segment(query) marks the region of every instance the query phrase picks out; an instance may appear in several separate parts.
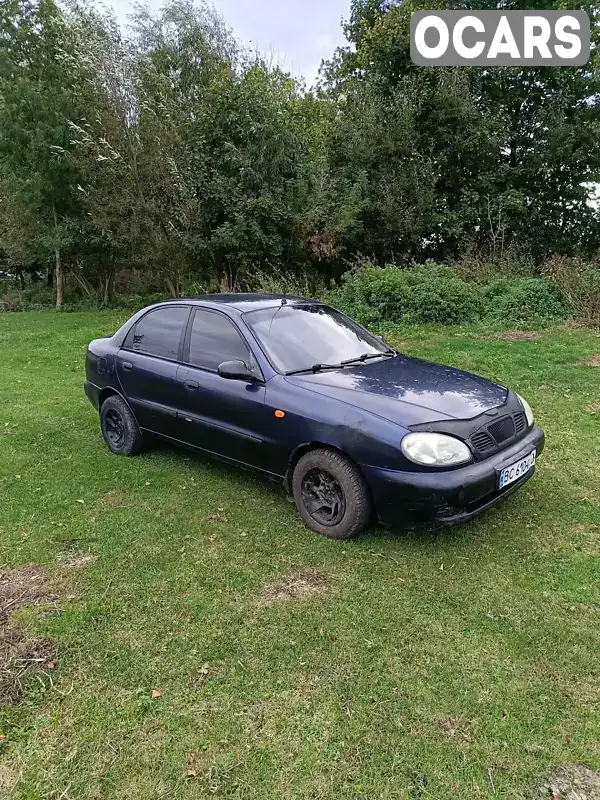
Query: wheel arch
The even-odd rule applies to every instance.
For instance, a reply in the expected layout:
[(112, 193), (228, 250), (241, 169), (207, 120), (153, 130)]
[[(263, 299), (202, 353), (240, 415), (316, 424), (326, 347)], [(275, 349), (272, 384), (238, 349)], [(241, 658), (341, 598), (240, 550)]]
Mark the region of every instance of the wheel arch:
[(370, 487), (361, 467), (359, 463), (349, 454), (339, 447), (328, 442), (313, 440), (313, 441), (301, 444), (295, 448), (290, 457), (286, 473), (284, 479), (284, 488), (289, 496), (292, 492), (292, 479), (294, 471), (298, 463), (303, 456), (312, 451), (322, 449), (327, 449), (338, 453), (343, 456), (354, 464), (361, 474), (370, 492)]
[(112, 387), (108, 387), (105, 387), (100, 390), (99, 394), (98, 411), (100, 412), (105, 401), (111, 397), (115, 396), (121, 398), (127, 405), (137, 423), (137, 417), (128, 399), (120, 392)]
[(100, 390), (99, 395), (99, 410), (107, 399), (112, 396), (117, 396), (127, 402), (126, 398), (119, 392), (111, 387), (105, 387)]

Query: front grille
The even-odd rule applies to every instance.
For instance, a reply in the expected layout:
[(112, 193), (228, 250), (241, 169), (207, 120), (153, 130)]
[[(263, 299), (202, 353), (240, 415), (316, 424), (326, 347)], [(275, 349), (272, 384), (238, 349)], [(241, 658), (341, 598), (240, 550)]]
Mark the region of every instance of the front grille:
[(494, 441), (490, 435), (485, 431), (481, 431), (472, 436), (472, 442), (475, 447), (479, 452), (484, 453), (490, 450), (495, 449), (495, 445)]
[(498, 444), (501, 444), (515, 435), (515, 423), (512, 417), (507, 416), (490, 425), (488, 430)]
[(526, 428), (527, 424), (526, 416), (524, 412), (518, 412), (514, 417), (516, 435), (520, 435)]
[(524, 412), (518, 411), (511, 415), (507, 415), (478, 431), (472, 436), (470, 440), (473, 447), (481, 456), (487, 457), (500, 450), (504, 446), (512, 441), (520, 440), (527, 430), (527, 421)]

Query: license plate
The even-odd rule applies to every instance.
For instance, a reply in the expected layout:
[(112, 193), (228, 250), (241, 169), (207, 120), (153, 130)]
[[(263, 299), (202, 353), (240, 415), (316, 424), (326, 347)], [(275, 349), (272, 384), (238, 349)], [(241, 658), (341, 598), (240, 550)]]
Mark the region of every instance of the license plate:
[(536, 458), (536, 449), (526, 457), (504, 469), (500, 472), (499, 479), (499, 490), (517, 481), (532, 469), (535, 464)]

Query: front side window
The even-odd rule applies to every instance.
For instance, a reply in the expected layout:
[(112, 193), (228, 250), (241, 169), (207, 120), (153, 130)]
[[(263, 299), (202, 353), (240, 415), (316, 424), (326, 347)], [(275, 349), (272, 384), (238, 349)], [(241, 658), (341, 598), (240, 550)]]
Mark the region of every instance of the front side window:
[(126, 337), (124, 345), (126, 349), (171, 360), (177, 360), (181, 337), (189, 316), (189, 308), (181, 306), (162, 307), (149, 312), (140, 319)]
[(254, 367), (248, 348), (233, 323), (221, 313), (197, 309), (192, 322), (188, 360), (191, 365), (216, 371), (219, 365), (226, 361), (237, 360), (243, 361), (250, 368)]
[(319, 304), (291, 305), (246, 312), (244, 319), (259, 341), (275, 366), (282, 372), (307, 370), (317, 365), (338, 364), (344, 360), (384, 355), (390, 352), (389, 347), (357, 323), (337, 310)]

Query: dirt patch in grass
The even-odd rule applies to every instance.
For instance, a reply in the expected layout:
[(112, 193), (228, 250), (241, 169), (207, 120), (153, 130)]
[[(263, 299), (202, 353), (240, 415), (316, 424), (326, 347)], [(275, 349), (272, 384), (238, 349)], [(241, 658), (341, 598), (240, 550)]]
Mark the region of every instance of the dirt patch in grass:
[(280, 580), (265, 586), (261, 593), (261, 601), (266, 604), (295, 599), (306, 599), (318, 593), (324, 592), (328, 586), (328, 579), (323, 575), (310, 571), (301, 571), (285, 577)]
[(12, 761), (0, 751), (0, 797), (10, 797), (9, 793), (15, 789), (20, 779), (20, 772)]
[(23, 628), (11, 620), (11, 614), (16, 610), (31, 606), (55, 604), (57, 599), (48, 587), (45, 575), (39, 567), (25, 567), (0, 574), (0, 704), (11, 704), (17, 702), (22, 692), (24, 678), (30, 671), (46, 666), (52, 666), (56, 656), (57, 646), (53, 640), (47, 639), (31, 638)]
[(571, 530), (576, 533), (587, 535), (600, 537), (600, 525), (591, 523), (592, 524), (583, 524), (579, 523), (571, 526)]
[(600, 800), (600, 772), (589, 768), (583, 765), (572, 764), (558, 767), (546, 777), (534, 796), (534, 800), (585, 800)]
[(225, 673), (225, 662), (221, 661), (217, 661), (212, 664), (206, 663), (199, 670), (194, 682), (194, 687), (196, 691), (200, 691), (208, 681), (214, 681), (219, 682), (222, 680)]
[(96, 562), (99, 556), (88, 553), (66, 552), (58, 554), (57, 561), (60, 566), (75, 569), (83, 568)]
[(21, 608), (45, 604), (54, 604), (58, 598), (50, 591), (44, 571), (38, 567), (31, 566), (18, 569), (12, 569), (0, 574), (0, 624), (5, 621), (8, 614)]
[(596, 557), (600, 555), (600, 525), (596, 524), (577, 524), (570, 527), (572, 533), (568, 541), (571, 545), (584, 554)]
[(600, 402), (594, 402), (589, 404), (588, 404), (586, 408), (586, 411), (591, 414), (600, 414)]
[(469, 723), (461, 717), (448, 717), (440, 719), (440, 724), (443, 730), (444, 730), (451, 736), (470, 743), (472, 739)]
[(535, 332), (528, 332), (516, 330), (512, 331), (508, 331), (496, 334), (493, 338), (511, 341), (531, 341), (539, 339), (539, 334)]
[(600, 367), (600, 355), (595, 355), (588, 359), (582, 360), (583, 361), (574, 362), (574, 365), (579, 366), (583, 366)]
[(40, 639), (30, 638), (21, 627), (12, 623), (4, 623), (0, 628), (0, 704), (14, 704), (21, 697), (23, 686), (23, 680), (30, 671), (44, 667), (53, 667), (57, 651), (57, 644), (52, 639)]
[(105, 508), (125, 508), (129, 505), (126, 501), (126, 497), (120, 490), (110, 490), (100, 498), (100, 504)]

